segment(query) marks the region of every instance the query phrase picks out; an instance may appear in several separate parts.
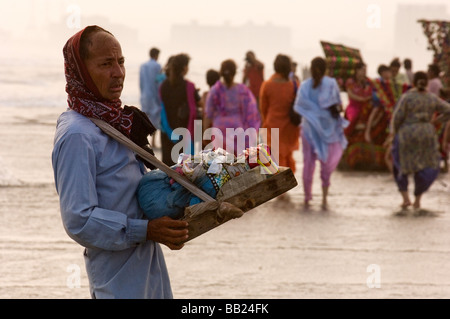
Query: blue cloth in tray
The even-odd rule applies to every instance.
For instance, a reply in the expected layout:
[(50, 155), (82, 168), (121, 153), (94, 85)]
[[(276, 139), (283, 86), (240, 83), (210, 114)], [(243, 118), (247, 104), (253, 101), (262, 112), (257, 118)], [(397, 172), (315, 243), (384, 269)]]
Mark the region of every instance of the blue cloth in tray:
[[(141, 180), (138, 187), (137, 192), (138, 201), (146, 216), (151, 220), (167, 216), (173, 218), (180, 218), (183, 214), (184, 208), (202, 202), (202, 200), (193, 194), (181, 185), (175, 182), (171, 184), (171, 180), (166, 173), (159, 170), (153, 170), (144, 175)], [(194, 183), (212, 197), (215, 198), (217, 193), (209, 176), (206, 174), (197, 178)]]

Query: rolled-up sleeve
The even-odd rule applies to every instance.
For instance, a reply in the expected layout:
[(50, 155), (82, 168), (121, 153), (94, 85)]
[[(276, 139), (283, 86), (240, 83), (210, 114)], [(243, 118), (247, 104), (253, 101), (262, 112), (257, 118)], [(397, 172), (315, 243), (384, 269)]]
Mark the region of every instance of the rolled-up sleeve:
[(126, 213), (100, 207), (97, 191), (97, 164), (96, 152), (90, 139), (85, 134), (72, 134), (56, 145), (52, 157), (56, 186), (60, 199), (60, 207), (62, 219), (65, 229), (69, 236), (81, 245), (90, 248), (97, 248), (107, 250), (123, 250), (146, 241), (146, 234), (148, 221), (144, 219), (131, 219)]

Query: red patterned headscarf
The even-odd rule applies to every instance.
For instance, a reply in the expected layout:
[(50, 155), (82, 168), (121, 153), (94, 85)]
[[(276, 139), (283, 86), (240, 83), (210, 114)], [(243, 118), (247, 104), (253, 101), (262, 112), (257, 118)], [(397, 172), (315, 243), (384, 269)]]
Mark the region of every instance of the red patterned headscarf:
[(66, 91), (68, 95), (68, 104), (71, 109), (87, 117), (91, 117), (101, 119), (117, 129), (130, 138), (131, 129), (133, 121), (133, 112), (127, 112), (121, 107), (122, 103), (120, 99), (111, 101), (103, 98), (97, 88), (89, 74), (85, 64), (80, 56), (80, 40), (83, 33), (86, 29), (83, 29), (69, 39), (63, 49), (66, 83)]

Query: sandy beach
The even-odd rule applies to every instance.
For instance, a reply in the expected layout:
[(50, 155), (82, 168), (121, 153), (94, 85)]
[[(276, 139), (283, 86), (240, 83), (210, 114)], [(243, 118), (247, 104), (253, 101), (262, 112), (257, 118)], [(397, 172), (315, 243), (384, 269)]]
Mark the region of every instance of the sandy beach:
[[(0, 298), (16, 306), (15, 299), (87, 300), (91, 298), (82, 247), (68, 236), (62, 223), (51, 159), (57, 119), (67, 108), (66, 80), (63, 49), (69, 38), (88, 25), (97, 25), (114, 34), (121, 46), (120, 53), (115, 43), (104, 41), (98, 49), (111, 48), (105, 67), (115, 57), (126, 69), (125, 79), (97, 86), (117, 95), (122, 87), (120, 98), (123, 105), (141, 107), (141, 64), (148, 62), (151, 48), (161, 50), (158, 61), (166, 74), (170, 58), (181, 53), (189, 55), (188, 68), (182, 68), (184, 78), (194, 84), (200, 96), (210, 89), (206, 76), (209, 70), (220, 70), (223, 62), (231, 58), (236, 64), (234, 83), (254, 84), (254, 74), (246, 78), (250, 50), (262, 64), (258, 68), (266, 81), (275, 74), (275, 60), (278, 54), (288, 55), (297, 67), (291, 69), (300, 80), (300, 87), (313, 75), (312, 60), (319, 56), (326, 59), (327, 74), (339, 80), (344, 111), (350, 103), (352, 84), (346, 83), (347, 76), (355, 75), (354, 94), (368, 97), (355, 104), (354, 115), (366, 126), (371, 113), (362, 104), (370, 102), (389, 113), (394, 109), (400, 90), (371, 91), (364, 83), (359, 62), (366, 63), (366, 76), (372, 83), (381, 76), (383, 64), (395, 76), (397, 68), (392, 62), (398, 59), (401, 64), (397, 78), (392, 82), (403, 83), (410, 71), (404, 60), (412, 62), (412, 72), (427, 71), (431, 62), (439, 64), (443, 83), (450, 87), (450, 60), (445, 58), (450, 38), (446, 38), (450, 17), (450, 0), (436, 0), (432, 2), (404, 0), (384, 1), (236, 1), (219, 2), (205, 1), (131, 1), (119, 6), (110, 1), (65, 1), (34, 0), (28, 1), (3, 2), (0, 23), (0, 262)], [(337, 170), (332, 174), (327, 209), (322, 208), (320, 165), (316, 163), (310, 208), (305, 208), (302, 180), (303, 158), (301, 148), (294, 153), (298, 186), (288, 192), (285, 200), (276, 198), (190, 241), (179, 252), (162, 245), (174, 297), (187, 304), (192, 299), (213, 299), (219, 303), (221, 299), (251, 300), (287, 299), (303, 316), (305, 312), (298, 299), (449, 299), (450, 293), (450, 173), (442, 173), (421, 199), (421, 210), (401, 209), (402, 199), (391, 172)], [(414, 181), (409, 177), (410, 196), (413, 201)], [(162, 311), (179, 310), (171, 304)], [(157, 147), (154, 154), (161, 159), (161, 149)], [(97, 77), (106, 79), (106, 68)], [(265, 95), (255, 91), (255, 97), (263, 99)], [(367, 147), (375, 158), (376, 148)], [(384, 126), (378, 137), (383, 140)], [(77, 308), (86, 313), (86, 307)]]
[[(450, 294), (450, 257), (449, 174), (442, 174), (423, 199), (423, 210), (419, 213), (398, 214), (401, 200), (392, 177), (388, 173), (352, 172), (336, 171), (333, 176), (329, 199), (330, 207), (326, 212), (321, 209), (320, 183), (317, 169), (313, 189), (314, 197), (311, 208), (306, 210), (302, 207), (303, 195), (301, 184), (302, 155), (297, 151), (297, 178), (299, 185), (289, 193), (290, 201), (273, 200), (222, 226), (191, 241), (180, 251), (171, 251), (163, 246), (175, 298), (284, 298), (291, 299), (314, 298), (448, 298)], [(83, 249), (66, 235), (60, 219), (58, 198), (55, 190), (50, 159), (56, 120), (64, 108), (54, 107), (2, 107), (3, 114), (0, 120), (0, 274), (0, 298), (90, 298), (82, 253)]]

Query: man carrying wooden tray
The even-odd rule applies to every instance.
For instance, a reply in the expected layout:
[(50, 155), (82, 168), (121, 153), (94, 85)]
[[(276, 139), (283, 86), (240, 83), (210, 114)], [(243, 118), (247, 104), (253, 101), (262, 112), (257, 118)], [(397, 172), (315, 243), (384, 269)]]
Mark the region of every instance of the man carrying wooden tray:
[(181, 249), (188, 235), (188, 223), (166, 217), (151, 221), (145, 219), (135, 194), (138, 183), (146, 170), (141, 161), (137, 159), (133, 151), (105, 135), (89, 118), (96, 118), (110, 124), (143, 148), (147, 142), (147, 136), (154, 132), (154, 128), (141, 111), (133, 107), (121, 107), (120, 99), (125, 77), (124, 59), (120, 44), (112, 34), (97, 26), (89, 26), (69, 39), (63, 50), (65, 62), (66, 88), (69, 110), (63, 113), (58, 120), (52, 157), (56, 187), (60, 198), (60, 205), (63, 224), (69, 236), (85, 248), (84, 254), (92, 298), (173, 298), (170, 282), (162, 250), (158, 243), (162, 243), (172, 249)]

